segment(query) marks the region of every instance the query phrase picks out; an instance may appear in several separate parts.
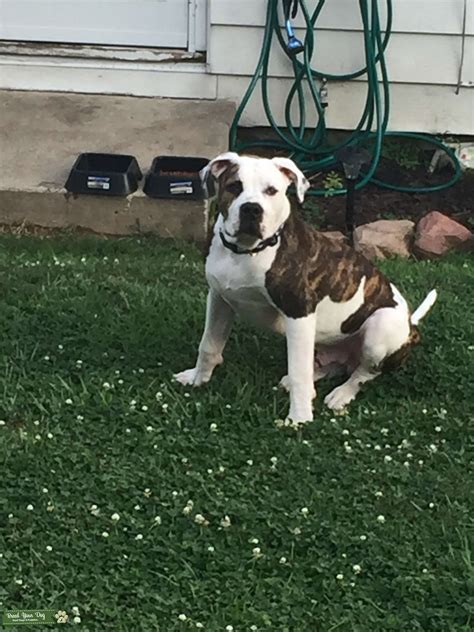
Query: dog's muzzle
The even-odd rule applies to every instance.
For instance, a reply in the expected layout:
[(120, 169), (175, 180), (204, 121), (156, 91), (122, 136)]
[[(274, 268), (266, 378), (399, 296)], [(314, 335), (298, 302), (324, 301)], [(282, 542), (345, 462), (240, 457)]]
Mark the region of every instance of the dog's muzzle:
[(240, 208), (240, 216), (239, 233), (242, 233), (260, 238), (262, 238), (262, 235), (260, 226), (263, 216), (263, 208), (258, 203), (246, 202)]

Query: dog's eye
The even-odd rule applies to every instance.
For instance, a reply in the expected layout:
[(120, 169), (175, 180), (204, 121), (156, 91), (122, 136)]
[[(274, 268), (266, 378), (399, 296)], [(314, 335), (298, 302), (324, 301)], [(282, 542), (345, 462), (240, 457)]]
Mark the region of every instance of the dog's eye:
[(225, 187), (225, 188), (227, 192), (231, 193), (232, 195), (237, 196), (241, 193), (243, 189), (242, 184), (240, 181), (235, 181), (230, 183)]
[(271, 186), (270, 186), (265, 189), (264, 193), (269, 196), (274, 196), (278, 191), (275, 187)]

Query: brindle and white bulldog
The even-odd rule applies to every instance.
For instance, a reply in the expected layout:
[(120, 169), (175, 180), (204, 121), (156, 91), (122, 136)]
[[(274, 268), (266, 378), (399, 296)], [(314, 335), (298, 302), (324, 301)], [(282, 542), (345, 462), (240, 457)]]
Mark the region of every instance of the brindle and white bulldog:
[(293, 183), (300, 203), (310, 183), (291, 160), (284, 158), (262, 159), (229, 152), (216, 157), (202, 172), (203, 182), (215, 184), (218, 211), (206, 261), (206, 275), (209, 287), (205, 328), (195, 367), (174, 375), (182, 385), (198, 386), (209, 381), (215, 367), (223, 361), (222, 354), (236, 314), (285, 335), (287, 342), (288, 374), (279, 383), (290, 392), (289, 418), (296, 423), (313, 419), (312, 401), (315, 396), (314, 382), (343, 368), (350, 377), (326, 396), (325, 402), (332, 410), (341, 410), (355, 398), (361, 386), (384, 371), (398, 367), (405, 359), (411, 347), (419, 341), (417, 325), (436, 300), (436, 291), (432, 290), (413, 314), (396, 288), (366, 258), (349, 246), (330, 239), (306, 224), (290, 207), (286, 189)]

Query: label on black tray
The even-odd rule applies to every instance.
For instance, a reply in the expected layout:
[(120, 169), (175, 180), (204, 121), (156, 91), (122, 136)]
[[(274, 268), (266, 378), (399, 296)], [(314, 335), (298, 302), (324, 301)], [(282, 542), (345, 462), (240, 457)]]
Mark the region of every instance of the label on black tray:
[(192, 181), (184, 181), (182, 182), (178, 182), (170, 183), (169, 187), (170, 191), (170, 194), (174, 195), (189, 194), (193, 194), (193, 185)]
[(91, 189), (110, 190), (110, 177), (88, 176), (87, 181), (87, 188)]

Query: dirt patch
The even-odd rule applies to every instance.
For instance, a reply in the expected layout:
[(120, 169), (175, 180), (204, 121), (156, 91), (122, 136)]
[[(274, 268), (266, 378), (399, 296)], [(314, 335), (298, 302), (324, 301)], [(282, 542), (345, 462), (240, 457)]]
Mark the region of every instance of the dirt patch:
[[(416, 222), (427, 213), (433, 210), (437, 210), (453, 218), (472, 230), (474, 226), (474, 171), (466, 171), (454, 185), (444, 190), (427, 193), (408, 193), (395, 191), (370, 184), (356, 193), (356, 224), (360, 225), (381, 219), (410, 219)], [(382, 159), (376, 174), (378, 179), (398, 185), (412, 187), (432, 186), (449, 180), (452, 176), (452, 170), (446, 169), (434, 175), (428, 173), (424, 165), (406, 170), (393, 160)], [(328, 196), (317, 198), (308, 198), (304, 206), (305, 214), (310, 221), (322, 228), (343, 230), (345, 225), (345, 196)], [(311, 182), (315, 188), (324, 188), (323, 182), (327, 174), (322, 174)]]

